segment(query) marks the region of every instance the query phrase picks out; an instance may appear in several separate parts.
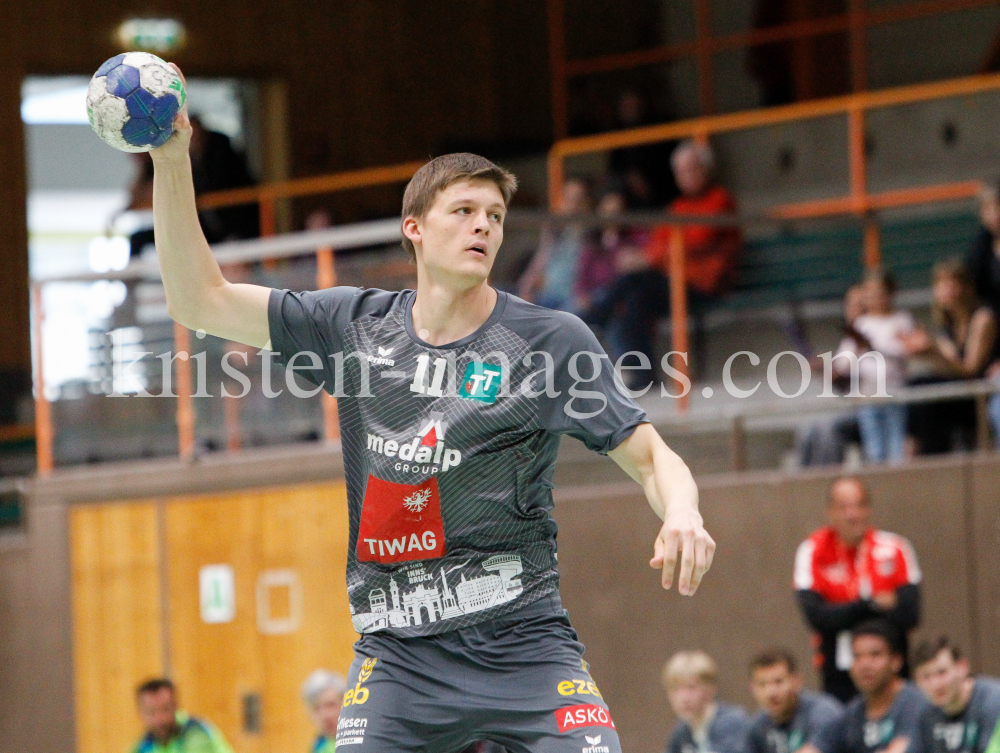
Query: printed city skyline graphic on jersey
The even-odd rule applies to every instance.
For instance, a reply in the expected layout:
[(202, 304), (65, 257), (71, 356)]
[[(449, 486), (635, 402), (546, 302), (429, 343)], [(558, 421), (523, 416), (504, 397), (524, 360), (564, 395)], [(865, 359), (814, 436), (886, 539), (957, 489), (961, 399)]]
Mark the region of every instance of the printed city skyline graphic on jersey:
[[(524, 590), (519, 576), (523, 571), (520, 555), (502, 552), (485, 559), (474, 565), (468, 561), (455, 565), (429, 569), (424, 565), (414, 565), (395, 572), (389, 577), (388, 594), (384, 588), (376, 588), (369, 591), (370, 612), (359, 612), (351, 605), (352, 622), (359, 633), (371, 632), (383, 629), (422, 625), (485, 610), (515, 600)], [(408, 581), (402, 588), (397, 578)]]

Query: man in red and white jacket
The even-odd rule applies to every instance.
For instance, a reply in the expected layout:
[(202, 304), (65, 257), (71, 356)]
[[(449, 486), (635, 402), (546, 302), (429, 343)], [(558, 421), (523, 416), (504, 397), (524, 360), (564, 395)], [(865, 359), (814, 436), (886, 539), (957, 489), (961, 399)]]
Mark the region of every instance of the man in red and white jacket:
[[(799, 545), (795, 561), (794, 582), (800, 604), (809, 625), (815, 632), (816, 659), (825, 691), (846, 702), (857, 693), (848, 673), (852, 660), (850, 630), (862, 622), (877, 616), (886, 619), (897, 627), (903, 637), (903, 656), (907, 656), (905, 635), (918, 625), (920, 617), (920, 569), (911, 543), (901, 536), (872, 528), (869, 523), (871, 506), (866, 487), (858, 477), (838, 479), (831, 488), (826, 512), (828, 525), (816, 531)], [(903, 677), (908, 676), (908, 668), (904, 664)]]

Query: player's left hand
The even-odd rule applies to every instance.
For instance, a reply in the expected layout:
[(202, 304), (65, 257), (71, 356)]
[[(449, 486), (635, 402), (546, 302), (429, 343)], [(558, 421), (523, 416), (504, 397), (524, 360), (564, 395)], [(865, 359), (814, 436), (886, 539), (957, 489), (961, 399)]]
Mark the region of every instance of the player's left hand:
[(654, 543), (654, 555), (650, 562), (651, 568), (662, 569), (661, 583), (664, 589), (671, 589), (678, 556), (680, 550), (680, 568), (678, 576), (678, 592), (683, 595), (694, 595), (713, 560), (716, 544), (704, 527), (700, 513), (690, 507), (668, 512), (661, 529)]

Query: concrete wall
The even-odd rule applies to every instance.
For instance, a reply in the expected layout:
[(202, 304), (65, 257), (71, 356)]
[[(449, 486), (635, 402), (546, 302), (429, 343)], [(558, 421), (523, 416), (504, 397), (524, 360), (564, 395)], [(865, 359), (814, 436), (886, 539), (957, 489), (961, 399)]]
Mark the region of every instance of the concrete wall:
[[(713, 570), (695, 599), (661, 592), (656, 574), (647, 567), (658, 523), (636, 487), (614, 468), (590, 477), (576, 469), (578, 453), (567, 450), (559, 468), (557, 497), (563, 599), (587, 648), (596, 681), (610, 703), (627, 751), (659, 750), (672, 722), (657, 678), (664, 659), (680, 648), (701, 647), (712, 653), (722, 666), (722, 696), (749, 705), (744, 666), (752, 653), (764, 644), (786, 643), (809, 668), (809, 638), (795, 604), (790, 584), (795, 545), (821, 521), (825, 493), (834, 474), (814, 473), (791, 476), (775, 473), (704, 477), (700, 482), (704, 515), (720, 547)], [(26, 531), (0, 540), (0, 753), (71, 751), (74, 745), (67, 519), (68, 507), (89, 502), (276, 485), (337, 478), (343, 474), (338, 452), (317, 447), (246, 452), (235, 459), (211, 458), (188, 467), (172, 461), (62, 471), (30, 488)], [(923, 631), (948, 631), (967, 649), (977, 669), (1000, 674), (1000, 658), (990, 648), (1000, 642), (1000, 573), (995, 554), (1000, 537), (1000, 456), (986, 455), (915, 463), (904, 468), (868, 471), (878, 525), (911, 538), (925, 574)]]

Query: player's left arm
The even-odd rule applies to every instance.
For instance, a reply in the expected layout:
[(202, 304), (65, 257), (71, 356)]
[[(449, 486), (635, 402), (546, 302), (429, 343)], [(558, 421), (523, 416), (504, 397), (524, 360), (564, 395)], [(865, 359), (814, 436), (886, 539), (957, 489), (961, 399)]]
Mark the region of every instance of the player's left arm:
[(642, 423), (629, 436), (608, 454), (629, 476), (641, 484), (651, 507), (664, 523), (654, 543), (654, 555), (650, 562), (650, 567), (662, 569), (661, 583), (668, 590), (672, 584), (679, 548), (681, 553), (678, 580), (678, 591), (684, 595), (693, 595), (713, 560), (716, 544), (704, 527), (700, 512), (697, 486), (689, 469), (682, 459), (668, 447), (649, 423)]

